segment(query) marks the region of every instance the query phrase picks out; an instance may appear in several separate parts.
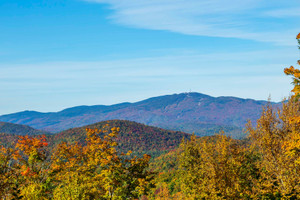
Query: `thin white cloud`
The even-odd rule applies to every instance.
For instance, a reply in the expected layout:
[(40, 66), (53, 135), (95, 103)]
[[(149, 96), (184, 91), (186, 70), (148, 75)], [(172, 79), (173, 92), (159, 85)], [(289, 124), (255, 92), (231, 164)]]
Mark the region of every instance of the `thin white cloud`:
[(288, 8), (282, 9), (278, 9), (265, 12), (265, 15), (277, 18), (283, 18), (296, 17), (300, 17), (300, 7), (295, 7), (297, 8), (292, 8), (286, 9)]
[[(183, 34), (205, 36), (235, 38), (246, 39), (287, 45), (291, 45), (295, 44), (294, 40), (295, 36), (299, 30), (300, 22), (293, 23), (292, 17), (299, 16), (299, 12), (295, 14), (300, 8), (299, 0), (289, 0), (289, 2), (277, 0), (219, 0), (85, 0), (85, 1), (108, 4), (114, 13), (108, 17), (116, 23), (128, 26), (147, 29), (158, 30), (165, 30)], [(284, 20), (278, 20), (278, 18), (284, 18)], [(288, 14), (290, 10), (293, 14)]]
[(191, 90), (215, 96), (233, 96), (258, 99), (267, 99), (269, 94), (273, 95), (271, 100), (280, 101), (291, 90), (290, 77), (285, 76), (282, 72), (287, 63), (293, 64), (298, 56), (297, 52), (285, 47), (262, 51), (201, 54), (194, 51), (187, 54), (179, 52), (164, 56), (148, 57), (135, 59), (112, 60), (93, 62), (60, 62), (25, 64), (16, 65), (0, 63), (1, 68), (0, 79), (0, 92), (3, 96), (0, 100), (0, 114), (6, 114), (22, 110), (57, 111), (71, 106), (86, 105), (111, 104), (129, 101), (133, 102), (155, 96), (184, 92)]
[[(283, 48), (265, 51), (241, 52), (216, 53), (210, 54), (201, 54), (194, 52), (188, 55), (184, 55), (179, 52), (175, 55), (151, 57), (133, 59), (113, 60), (94, 62), (60, 62), (29, 64), (15, 65), (9, 65), (1, 64), (0, 85), (2, 86), (0, 89), (1, 94), (21, 99), (23, 93), (29, 96), (43, 98), (45, 93), (53, 94), (53, 96), (58, 96), (62, 93), (68, 93), (79, 92), (76, 98), (81, 99), (86, 95), (86, 99), (92, 94), (97, 94), (97, 91), (101, 91), (105, 94), (114, 91), (117, 98), (119, 92), (123, 90), (138, 91), (142, 88), (149, 88), (149, 91), (145, 90), (145, 97), (150, 96), (149, 92), (162, 90), (182, 91), (181, 88), (192, 88), (200, 92), (206, 92), (205, 90), (215, 90), (215, 83), (220, 91), (215, 91), (215, 95), (227, 95), (218, 92), (225, 90), (229, 87), (237, 93), (226, 93), (230, 95), (242, 96), (240, 87), (233, 82), (233, 80), (250, 80), (242, 85), (254, 91), (248, 93), (246, 97), (259, 98), (255, 91), (256, 88), (251, 81), (257, 78), (260, 80), (260, 88), (266, 90), (270, 89), (276, 91), (288, 91), (290, 81), (289, 77), (285, 77), (282, 71), (286, 64), (296, 60), (297, 56), (297, 51), (290, 52)], [(286, 80), (285, 85), (278, 81), (279, 79)], [(87, 100), (93, 104), (97, 104), (97, 101)], [(111, 102), (110, 99), (105, 97), (106, 103)], [(273, 79), (272, 85), (267, 81)], [(221, 85), (226, 83), (226, 87)], [(280, 99), (276, 95), (276, 100)], [(127, 99), (127, 101), (132, 101), (132, 99)], [(113, 103), (122, 102), (120, 100)], [(43, 102), (48, 100), (42, 99)], [(260, 77), (265, 77), (265, 80)]]

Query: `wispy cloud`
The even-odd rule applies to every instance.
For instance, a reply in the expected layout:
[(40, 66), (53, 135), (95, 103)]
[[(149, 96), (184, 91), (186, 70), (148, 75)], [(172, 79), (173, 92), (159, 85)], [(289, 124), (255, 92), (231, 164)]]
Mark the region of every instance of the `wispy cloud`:
[[(126, 101), (132, 102), (155, 96), (189, 91), (189, 89), (215, 96), (235, 96), (262, 99), (266, 99), (270, 93), (273, 99), (277, 101), (288, 95), (288, 91), (291, 89), (289, 77), (284, 76), (282, 71), (286, 64), (297, 59), (297, 52), (288, 50), (285, 47), (266, 51), (237, 52), (202, 54), (195, 51), (185, 55), (179, 52), (171, 55), (132, 59), (112, 60), (93, 62), (57, 62), (15, 65), (11, 64), (1, 64), (0, 85), (0, 93), (4, 94), (0, 101), (6, 106), (0, 107), (2, 114), (27, 109), (31, 109), (43, 111), (55, 111), (67, 107), (85, 104), (91, 105), (120, 103)], [(4, 102), (9, 102), (11, 108), (8, 109)]]
[(108, 4), (114, 13), (109, 17), (113, 22), (127, 26), (156, 30), (165, 30), (183, 34), (205, 36), (235, 38), (246, 39), (287, 45), (294, 44), (294, 39), (300, 25), (300, 21), (293, 18), (299, 16), (300, 3), (299, 0), (280, 1), (280, 0), (221, 0), (127, 0), (84, 0), (91, 2)]
[(276, 18), (287, 18), (294, 17), (298, 19), (299, 21), (300, 13), (300, 7), (295, 7), (297, 8), (291, 8), (277, 9), (269, 11), (267, 11), (264, 13), (268, 16)]

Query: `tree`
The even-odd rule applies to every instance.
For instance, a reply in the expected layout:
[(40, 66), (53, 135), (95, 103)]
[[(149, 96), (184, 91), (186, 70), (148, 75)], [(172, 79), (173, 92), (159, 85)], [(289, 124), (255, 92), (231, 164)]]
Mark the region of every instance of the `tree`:
[[(294, 87), (292, 91), (294, 94), (294, 96), (298, 98), (300, 94), (300, 70), (298, 69), (296, 69), (292, 66), (288, 67), (290, 68), (286, 68), (285, 67), (284, 72), (286, 75), (291, 75), (293, 80), (292, 85), (293, 83)], [(298, 47), (300, 50), (300, 32), (296, 37), (297, 40), (299, 45)], [(298, 59), (297, 64), (300, 65), (300, 60), (299, 61)]]
[[(153, 181), (155, 174), (148, 170), (149, 162), (151, 157), (145, 154), (142, 158), (132, 156), (130, 150), (127, 154), (116, 151), (117, 144), (115, 140), (119, 132), (119, 128), (110, 128), (107, 126), (101, 130), (95, 129), (87, 129), (87, 133), (86, 144), (75, 143), (71, 144), (64, 142), (55, 147), (51, 155), (47, 147), (46, 136), (20, 136), (14, 148), (6, 148), (0, 145), (0, 198), (9, 199), (22, 199), (26, 200), (47, 199), (55, 199), (59, 200), (68, 199), (74, 200), (91, 199), (135, 199), (147, 194), (154, 185)], [(104, 133), (104, 137), (99, 136)]]
[(46, 141), (46, 136), (45, 135), (41, 136), (34, 137), (26, 136), (19, 136), (19, 139), (16, 145), (17, 150), (15, 156), (16, 167), (19, 177), (18, 181), (20, 182), (21, 195), (23, 196), (23, 199), (49, 199), (50, 192), (49, 165), (47, 158), (50, 154), (45, 150), (48, 145)]
[[(284, 69), (285, 74), (292, 76), (294, 87), (292, 91), (294, 94), (289, 98), (287, 102), (282, 102), (282, 107), (276, 109), (272, 108), (271, 104), (267, 105), (263, 110), (262, 114), (255, 128), (249, 123), (247, 126), (253, 146), (256, 149), (260, 156), (260, 160), (256, 163), (260, 173), (259, 179), (256, 183), (257, 192), (256, 193), (265, 198), (300, 199), (300, 130), (300, 103), (299, 99), (300, 95), (300, 71), (292, 66)], [(300, 46), (300, 32), (296, 38)]]
[(283, 103), (282, 108), (277, 109), (273, 109), (271, 104), (264, 108), (261, 116), (257, 123), (256, 127), (254, 129), (249, 123), (247, 129), (248, 129), (253, 146), (260, 155), (260, 160), (256, 163), (260, 173), (259, 181), (256, 182), (257, 193), (263, 196), (286, 198), (299, 198), (300, 190), (300, 166), (296, 162), (299, 158), (299, 154), (296, 156), (292, 156), (291, 153), (290, 144), (294, 144), (296, 131), (293, 131), (300, 128), (289, 122), (295, 116), (300, 116), (299, 103), (292, 98), (287, 103)]
[(15, 164), (13, 163), (15, 152), (12, 148), (7, 148), (3, 146), (0, 146), (0, 199), (6, 199), (13, 198), (17, 199), (19, 195), (16, 193), (20, 192), (19, 188), (14, 186), (17, 179), (16, 169), (15, 168)]
[(188, 141), (182, 143), (181, 147), (183, 151), (180, 161), (180, 165), (182, 181), (183, 186), (182, 190), (188, 198), (193, 199), (248, 199), (253, 193), (252, 191), (253, 187), (252, 180), (256, 175), (255, 171), (256, 171), (253, 161), (254, 157), (247, 147), (241, 144), (237, 141), (223, 134), (218, 134), (212, 138), (210, 137), (202, 138), (198, 139), (194, 136)]
[[(116, 148), (117, 144), (114, 139), (118, 136), (119, 129), (106, 126), (102, 130), (94, 129), (87, 129), (86, 147), (78, 143), (72, 144), (62, 143), (57, 148), (52, 157), (52, 173), (56, 182), (56, 188), (54, 192), (54, 199), (118, 199), (137, 198), (148, 193), (149, 189), (154, 186), (153, 183), (154, 173), (147, 170), (150, 158), (150, 155), (144, 155), (143, 158), (131, 157), (129, 152), (125, 154), (117, 152)], [(105, 135), (102, 139), (98, 133), (104, 133)]]

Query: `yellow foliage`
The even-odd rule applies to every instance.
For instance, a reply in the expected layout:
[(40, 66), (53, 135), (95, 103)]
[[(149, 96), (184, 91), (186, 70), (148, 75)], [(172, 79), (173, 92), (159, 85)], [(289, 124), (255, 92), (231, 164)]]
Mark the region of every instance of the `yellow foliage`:
[[(293, 80), (292, 84), (294, 85), (294, 89), (293, 87), (292, 91), (294, 94), (294, 96), (298, 98), (300, 95), (300, 71), (299, 69), (295, 69), (292, 65), (291, 67), (287, 68), (284, 69), (284, 73), (287, 75), (291, 75)], [(296, 37), (296, 39), (298, 40), (299, 46), (300, 44), (300, 32)], [(299, 61), (298, 59), (297, 64), (300, 65), (300, 60)], [(300, 50), (300, 45), (299, 48)]]
[(251, 196), (252, 192), (251, 174), (256, 170), (251, 168), (252, 166), (248, 164), (249, 149), (246, 149), (240, 145), (234, 140), (220, 133), (213, 138), (205, 138), (197, 139), (194, 135), (189, 142), (188, 140), (180, 145), (183, 151), (180, 161), (181, 161), (180, 165), (182, 186), (182, 190), (188, 198), (195, 199), (240, 199), (244, 196)]
[[(123, 154), (119, 154), (116, 149), (117, 144), (114, 139), (118, 134), (119, 128), (113, 128), (109, 129), (106, 125), (103, 130), (95, 129), (87, 129), (86, 147), (78, 144), (79, 143), (71, 144), (63, 143), (58, 146), (56, 151), (52, 156), (52, 160), (51, 169), (57, 184), (54, 194), (57, 199), (62, 199), (66, 198), (65, 193), (71, 194), (71, 196), (78, 196), (78, 198), (97, 199), (114, 199), (137, 197), (147, 193), (152, 184), (153, 173), (146, 171), (151, 156), (146, 155), (142, 158), (138, 158), (134, 157), (130, 159), (125, 157), (130, 155), (132, 153)], [(99, 133), (106, 133), (102, 139), (99, 135)], [(76, 177), (76, 179), (72, 179), (71, 177)]]
[(269, 105), (264, 109), (260, 119), (257, 122), (256, 128), (253, 128), (249, 123), (248, 130), (254, 147), (260, 154), (261, 158), (257, 165), (260, 170), (260, 178), (256, 183), (257, 193), (276, 196), (280, 194), (281, 198), (289, 199), (290, 198), (300, 198), (300, 148), (299, 141), (300, 137), (299, 124), (297, 119), (300, 115), (300, 105), (298, 100), (297, 102), (293, 96), (288, 102), (282, 104), (282, 108), (275, 110)]
[(21, 195), (24, 197), (21, 199), (28, 200), (47, 200), (44, 193), (46, 193), (45, 192), (40, 184), (34, 183), (32, 183), (26, 186), (21, 189)]

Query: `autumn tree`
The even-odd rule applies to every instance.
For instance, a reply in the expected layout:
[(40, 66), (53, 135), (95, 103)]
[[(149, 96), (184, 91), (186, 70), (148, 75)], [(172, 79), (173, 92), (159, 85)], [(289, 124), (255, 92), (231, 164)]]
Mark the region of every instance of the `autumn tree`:
[(253, 188), (252, 180), (256, 175), (256, 170), (252, 160), (255, 159), (251, 151), (242, 145), (237, 141), (223, 134), (218, 134), (212, 138), (209, 137), (197, 139), (194, 135), (190, 141), (186, 141), (181, 144), (183, 151), (180, 162), (182, 182), (182, 189), (188, 198), (193, 199), (245, 199), (252, 197), (252, 186)]
[[(20, 136), (14, 148), (6, 148), (0, 145), (0, 198), (5, 199), (22, 199), (26, 200), (49, 199), (75, 199), (135, 199), (147, 194), (154, 185), (153, 181), (155, 173), (148, 170), (149, 162), (151, 157), (146, 154), (141, 158), (131, 155), (131, 151), (124, 153), (118, 152), (116, 148), (118, 144), (115, 140), (119, 132), (119, 128), (110, 128), (107, 126), (101, 130), (95, 129), (87, 129), (86, 144), (72, 143), (67, 143), (63, 142), (53, 149), (52, 155), (48, 152), (46, 136)], [(99, 136), (104, 133), (103, 137)]]
[(264, 108), (261, 116), (255, 128), (248, 124), (247, 126), (253, 146), (258, 152), (260, 156), (260, 160), (256, 163), (260, 173), (259, 181), (256, 182), (257, 189), (256, 193), (263, 197), (281, 198), (290, 199), (294, 198), (295, 199), (300, 198), (300, 165), (296, 163), (299, 158), (299, 154), (295, 154), (293, 153), (295, 149), (291, 149), (290, 144), (294, 144), (295, 141), (300, 142), (295, 138), (295, 130), (300, 130), (298, 125), (289, 123), (295, 116), (300, 116), (299, 102), (295, 101), (291, 98), (288, 102), (282, 104), (282, 108), (275, 109), (270, 105)]
[[(294, 94), (294, 96), (298, 98), (300, 94), (300, 70), (298, 69), (296, 69), (292, 66), (288, 67), (290, 68), (286, 68), (285, 67), (284, 72), (286, 75), (291, 75), (292, 77), (293, 82), (291, 83), (295, 86), (294, 87), (292, 91)], [(297, 41), (299, 45), (298, 47), (300, 50), (300, 32), (296, 37)], [(298, 59), (297, 64), (300, 65), (300, 60), (299, 61)]]
[(15, 151), (11, 148), (7, 148), (3, 146), (0, 146), (0, 199), (8, 199), (13, 198), (17, 199), (19, 197), (18, 192), (20, 192), (18, 187), (16, 187), (16, 180), (18, 179), (15, 166), (14, 159)]
[[(51, 171), (56, 181), (56, 188), (54, 191), (54, 199), (120, 199), (137, 198), (148, 193), (149, 189), (153, 186), (153, 181), (154, 173), (147, 170), (150, 157), (149, 155), (144, 155), (143, 158), (131, 157), (129, 152), (125, 154), (117, 152), (116, 148), (117, 144), (115, 140), (120, 129), (105, 127), (101, 130), (95, 129), (87, 129), (86, 146), (77, 143), (73, 144), (63, 143), (58, 146), (52, 157)], [(99, 135), (101, 133), (106, 134), (102, 139)]]
[(24, 199), (49, 199), (50, 190), (49, 167), (49, 163), (47, 160), (49, 153), (45, 150), (48, 145), (46, 141), (46, 136), (45, 135), (41, 136), (34, 137), (28, 136), (20, 136), (16, 146), (17, 151), (15, 155), (16, 168), (18, 171), (19, 178), (18, 181), (20, 185), (21, 193)]
[[(300, 126), (300, 116), (298, 112), (293, 112), (293, 116), (289, 119), (289, 123), (292, 127), (292, 131), (290, 135), (290, 141), (285, 144), (285, 148), (289, 151), (289, 156), (292, 156), (297, 157), (296, 162), (300, 164), (300, 159), (299, 155), (300, 149), (300, 142), (299, 144), (300, 138), (299, 128)], [(296, 101), (297, 106), (299, 106), (300, 86), (300, 69), (295, 69), (292, 65), (290, 68), (286, 68), (284, 71), (287, 75), (291, 75), (293, 80), (292, 85), (293, 83), (294, 87), (292, 91), (295, 94), (292, 96), (290, 101)], [(296, 38), (298, 42), (299, 46), (298, 47), (300, 50), (300, 33), (299, 33)], [(296, 64), (300, 65), (300, 60), (298, 60)]]
[[(294, 88), (292, 89), (293, 95), (286, 101), (282, 102), (282, 107), (278, 108), (273, 108), (271, 104), (268, 105), (264, 108), (261, 116), (257, 123), (256, 127), (252, 127), (250, 123), (247, 126), (253, 146), (256, 149), (260, 156), (260, 160), (256, 163), (260, 173), (259, 181), (256, 182), (256, 192), (260, 198), (300, 199), (300, 130), (300, 106), (299, 102), (300, 90), (300, 71), (292, 66), (284, 70), (285, 74), (292, 76)], [(300, 46), (300, 32), (296, 38)]]

